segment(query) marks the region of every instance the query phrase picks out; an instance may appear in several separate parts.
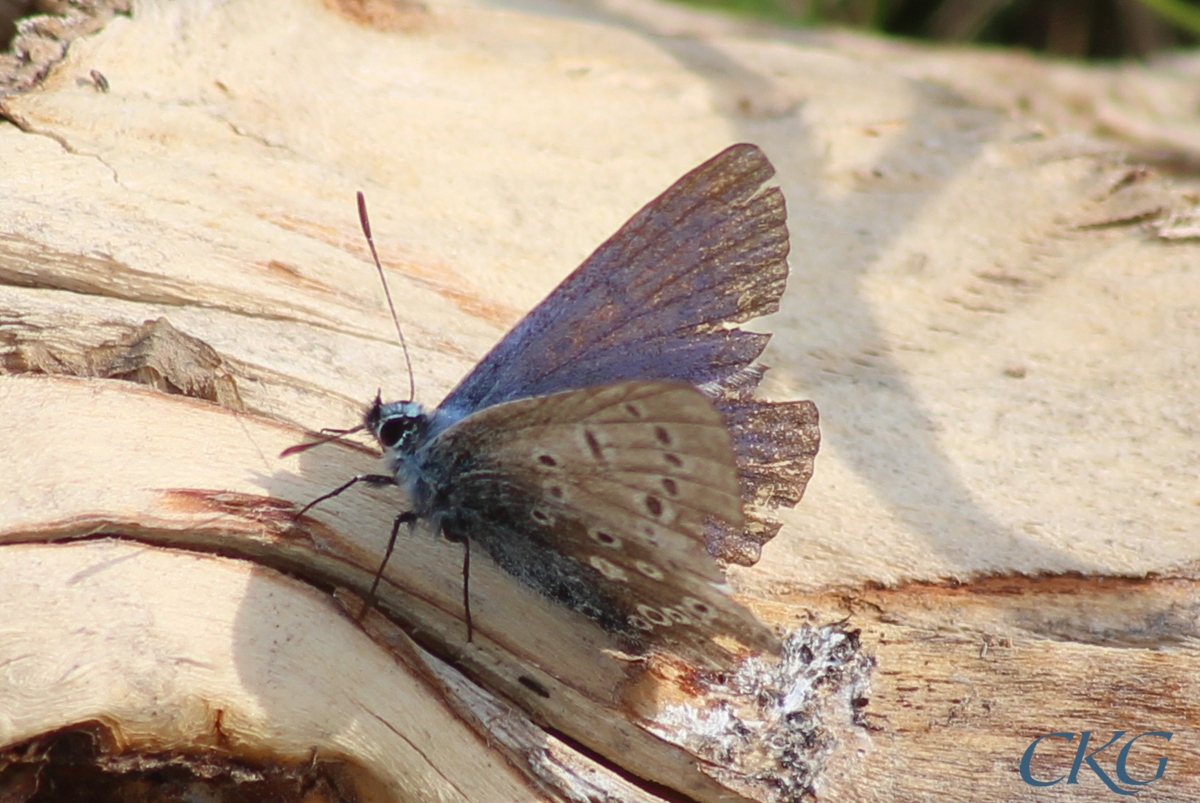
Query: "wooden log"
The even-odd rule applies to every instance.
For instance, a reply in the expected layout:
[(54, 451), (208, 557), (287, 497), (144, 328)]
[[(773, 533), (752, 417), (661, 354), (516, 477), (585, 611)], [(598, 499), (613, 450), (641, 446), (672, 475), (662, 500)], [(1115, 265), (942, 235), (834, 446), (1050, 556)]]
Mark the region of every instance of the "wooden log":
[[(71, 45), (34, 88), (0, 99), (0, 264), (0, 556), (7, 580), (0, 586), (0, 739), (8, 793), (84, 782), (61, 769), (82, 750), (105, 783), (134, 782), (166, 767), (242, 791), (272, 789), (384, 800), (797, 800), (1043, 799), (1020, 765), (1037, 736), (1071, 732), (1038, 745), (1029, 778), (1050, 780), (1070, 772), (1084, 730), (1097, 748), (1116, 731), (1177, 733), (1130, 747), (1128, 774), (1145, 781), (1166, 756), (1155, 800), (1194, 799), (1197, 750), (1179, 736), (1195, 725), (1196, 383), (1200, 322), (1194, 241), (1167, 237), (1196, 206), (1183, 183), (1125, 165), (1120, 148), (975, 105), (848, 45), (843, 52), (649, 5), (568, 16), (456, 6), (350, 8), (285, 1), (212, 5), (148, 3)], [(755, 567), (729, 571), (738, 594), (786, 639), (784, 661), (749, 661), (725, 678), (701, 677), (670, 661), (633, 662), (609, 640), (479, 560), (472, 572), (476, 638), (465, 641), (458, 547), (418, 530), (390, 564), (379, 612), (355, 622), (401, 498), (394, 489), (355, 490), (297, 521), (295, 508), (378, 463), (368, 449), (339, 444), (281, 459), (308, 429), (354, 425), (377, 389), (399, 397), (408, 381), (355, 220), (353, 191), (364, 188), (413, 357), (419, 398), (434, 404), (522, 314), (632, 213), (693, 165), (736, 140), (755, 140), (774, 160), (791, 215), (792, 274), (781, 312), (759, 327), (773, 333), (766, 391), (776, 399), (813, 398), (821, 409), (825, 443), (809, 493)], [(1072, 800), (1105, 800), (1113, 791), (1088, 766), (1051, 790)], [(972, 61), (946, 51), (920, 61), (927, 74)], [(1114, 766), (1122, 741), (1096, 757), (1111, 781), (1131, 790)]]

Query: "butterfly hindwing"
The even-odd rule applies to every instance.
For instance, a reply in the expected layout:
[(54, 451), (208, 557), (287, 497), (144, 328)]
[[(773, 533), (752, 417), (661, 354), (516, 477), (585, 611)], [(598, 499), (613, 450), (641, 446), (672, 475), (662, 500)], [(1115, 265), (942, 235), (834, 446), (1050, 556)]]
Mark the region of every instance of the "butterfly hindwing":
[(819, 413), (812, 401), (768, 402), (751, 398), (746, 394), (731, 394), (718, 400), (716, 404), (732, 434), (741, 483), (746, 522), (744, 527), (734, 528), (716, 523), (708, 529), (708, 553), (727, 564), (753, 565), (760, 559), (762, 547), (781, 529), (782, 524), (775, 512), (780, 507), (793, 507), (800, 501), (814, 468), (814, 460), (820, 445)]
[(580, 612), (636, 642), (669, 643), (697, 656), (712, 652), (708, 636), (721, 632), (755, 648), (771, 644), (771, 634), (722, 591), (723, 574), (705, 550), (705, 531), (715, 523), (738, 529), (742, 521), (740, 490), (731, 437), (723, 419), (706, 397), (685, 383), (632, 380), (492, 406), (453, 425), (430, 443), (428, 464), (449, 467), (442, 528), (452, 537), (467, 538), (485, 549), (505, 569), (550, 598)]

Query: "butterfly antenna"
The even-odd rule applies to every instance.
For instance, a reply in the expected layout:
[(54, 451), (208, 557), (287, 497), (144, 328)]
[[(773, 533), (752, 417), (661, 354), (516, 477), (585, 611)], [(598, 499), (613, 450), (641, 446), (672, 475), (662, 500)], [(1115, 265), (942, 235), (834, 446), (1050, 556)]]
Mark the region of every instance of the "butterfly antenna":
[(363, 191), (357, 191), (357, 198), (358, 209), (362, 230), (365, 236), (382, 284), (384, 292), (404, 356), (408, 374), (410, 390), (408, 400), (413, 400), (415, 396), (415, 383), (411, 360), (403, 333), (384, 272), (374, 243), (366, 207), (365, 197)]

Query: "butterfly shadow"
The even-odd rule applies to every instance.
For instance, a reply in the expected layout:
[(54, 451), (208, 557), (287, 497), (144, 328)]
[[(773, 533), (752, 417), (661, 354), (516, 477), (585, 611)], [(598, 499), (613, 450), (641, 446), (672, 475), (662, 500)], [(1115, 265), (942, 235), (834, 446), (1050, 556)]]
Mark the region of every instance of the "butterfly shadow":
[[(804, 177), (821, 174), (825, 160), (795, 110), (766, 126), (752, 114), (733, 115), (743, 136), (757, 140), (777, 164), (780, 183), (789, 202), (789, 227), (792, 233), (791, 277), (778, 314), (760, 324), (776, 331), (763, 361), (772, 366), (772, 378), (789, 393), (798, 390), (814, 399), (822, 413), (824, 449), (851, 468), (904, 529), (922, 538), (954, 580), (988, 573), (997, 544), (1016, 570), (1036, 573), (1043, 567), (1066, 567), (1085, 574), (1101, 567), (999, 521), (982, 506), (938, 441), (937, 432), (954, 424), (928, 410), (904, 367), (891, 355), (895, 347), (862, 283), (926, 209), (920, 199), (935, 200), (979, 156), (984, 145), (1002, 130), (1002, 115), (976, 109), (956, 147), (938, 151), (937, 157), (914, 165), (914, 152), (928, 151), (924, 144), (947, 136), (946, 118), (972, 105), (953, 91), (936, 86), (917, 86), (913, 93), (917, 101), (903, 132), (891, 139), (872, 165), (860, 168), (864, 190), (830, 195), (821, 183)], [(749, 71), (701, 40), (657, 38), (659, 45), (700, 74), (746, 75)], [(757, 91), (771, 83), (765, 76), (753, 75), (731, 83)], [(819, 461), (814, 491), (805, 504), (814, 504), (822, 491)], [(803, 528), (804, 506), (791, 518)], [(982, 352), (977, 358), (986, 364), (998, 358)], [(906, 183), (917, 180), (919, 192), (907, 191)], [(806, 245), (840, 243), (833, 249)], [(872, 191), (872, 185), (891, 186), (890, 190)], [(820, 538), (822, 534), (809, 532), (802, 538)], [(930, 327), (939, 323), (931, 312)], [(802, 33), (789, 38), (804, 42)]]

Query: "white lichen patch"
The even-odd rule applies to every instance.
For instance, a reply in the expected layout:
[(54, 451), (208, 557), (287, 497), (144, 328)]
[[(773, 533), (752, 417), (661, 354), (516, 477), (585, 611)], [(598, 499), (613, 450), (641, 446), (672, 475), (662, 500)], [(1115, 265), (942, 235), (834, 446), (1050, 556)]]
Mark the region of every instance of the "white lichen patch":
[(695, 679), (701, 690), (692, 703), (664, 706), (649, 725), (654, 732), (709, 762), (701, 769), (726, 786), (752, 799), (771, 803), (793, 801), (814, 790), (826, 757), (837, 745), (840, 735), (861, 727), (872, 659), (859, 651), (858, 633), (839, 624), (813, 628), (805, 626), (788, 635), (778, 659), (755, 657), (744, 660), (733, 674), (702, 673)]

